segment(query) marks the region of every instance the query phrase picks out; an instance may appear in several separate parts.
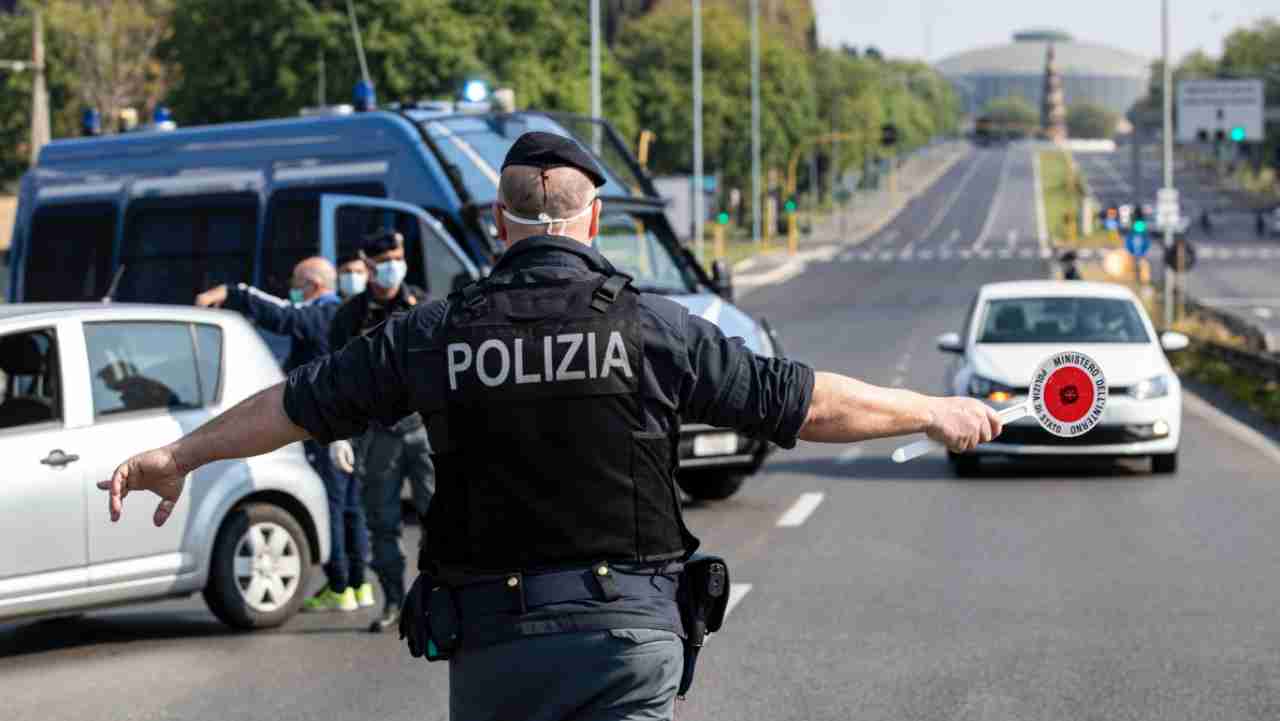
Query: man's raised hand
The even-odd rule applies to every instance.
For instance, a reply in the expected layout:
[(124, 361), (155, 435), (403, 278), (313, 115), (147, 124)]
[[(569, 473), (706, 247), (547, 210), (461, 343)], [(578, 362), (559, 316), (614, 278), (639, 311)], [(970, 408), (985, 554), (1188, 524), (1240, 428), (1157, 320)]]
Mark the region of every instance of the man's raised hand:
[(168, 519), (180, 497), (184, 487), (186, 474), (182, 471), (171, 449), (164, 447), (139, 453), (118, 466), (110, 479), (98, 482), (96, 487), (109, 493), (109, 511), (112, 522), (118, 521), (122, 513), (124, 498), (132, 491), (151, 491), (162, 499), (154, 512), (153, 521), (156, 526), (162, 526)]

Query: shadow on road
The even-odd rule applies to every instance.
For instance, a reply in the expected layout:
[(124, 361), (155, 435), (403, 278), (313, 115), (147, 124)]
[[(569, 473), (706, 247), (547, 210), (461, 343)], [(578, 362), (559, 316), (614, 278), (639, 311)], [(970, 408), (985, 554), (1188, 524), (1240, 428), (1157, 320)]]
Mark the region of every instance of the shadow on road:
[(931, 456), (903, 464), (894, 463), (889, 457), (862, 457), (851, 462), (840, 462), (835, 458), (813, 458), (790, 461), (774, 460), (767, 467), (770, 472), (806, 474), (858, 482), (889, 481), (955, 481), (969, 483), (982, 480), (1027, 481), (1061, 480), (1065, 481), (1134, 480), (1150, 478), (1146, 463), (1142, 461), (1083, 458), (1079, 459), (1036, 459), (1021, 461), (984, 461), (978, 476), (958, 478), (943, 457)]

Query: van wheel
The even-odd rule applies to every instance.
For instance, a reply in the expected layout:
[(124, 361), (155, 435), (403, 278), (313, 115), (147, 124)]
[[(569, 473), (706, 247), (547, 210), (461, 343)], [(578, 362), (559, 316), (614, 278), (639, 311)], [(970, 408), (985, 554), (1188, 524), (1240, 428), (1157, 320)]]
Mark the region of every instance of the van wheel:
[(311, 552), (306, 535), (292, 515), (277, 506), (264, 503), (251, 503), (233, 510), (224, 521), (215, 542), (209, 580), (203, 594), (208, 607), (221, 621), (235, 628), (248, 630), (278, 626), (295, 614), (300, 606), (309, 576)]
[(684, 473), (677, 475), (677, 481), (681, 489), (692, 498), (703, 501), (720, 500), (726, 499), (738, 492), (745, 482), (746, 476), (742, 474), (720, 471), (720, 472)]
[(1153, 455), (1151, 459), (1152, 471), (1155, 474), (1171, 474), (1177, 472), (1178, 462), (1178, 456), (1176, 451), (1173, 453)]

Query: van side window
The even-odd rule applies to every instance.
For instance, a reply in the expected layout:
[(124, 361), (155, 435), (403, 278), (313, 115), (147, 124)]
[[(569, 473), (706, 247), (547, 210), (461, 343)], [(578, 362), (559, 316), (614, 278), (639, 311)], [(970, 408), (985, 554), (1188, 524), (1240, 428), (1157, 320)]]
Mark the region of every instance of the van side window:
[(469, 273), (461, 261), (433, 228), (425, 229), (426, 276), (427, 282), (425, 286), (432, 300), (445, 298), (452, 292), (471, 280)]
[(60, 420), (62, 415), (59, 395), (60, 381), (55, 333), (51, 328), (10, 334), (0, 337), (0, 429)]
[(47, 205), (36, 209), (27, 238), (22, 300), (29, 302), (54, 301), (97, 301), (104, 295), (111, 281), (110, 274), (118, 212), (114, 203), (103, 202), (65, 205)]
[(299, 188), (282, 188), (272, 193), (268, 206), (263, 252), (261, 258), (260, 286), (269, 293), (287, 298), (292, 268), (303, 259), (320, 253), (319, 197), (324, 194), (341, 194), (385, 198), (387, 194), (382, 183), (354, 183), (343, 185), (311, 186)]
[(256, 194), (226, 194), (184, 198), (135, 200), (128, 211), (120, 261), (125, 267), (116, 298), (121, 301), (190, 304), (196, 294), (221, 283), (248, 282), (251, 278), (253, 254), (256, 245), (258, 204)]
[(381, 228), (393, 228), (404, 236), (406, 261), (408, 266), (406, 283), (424, 288), (428, 284), (423, 262), (423, 247), (418, 218), (411, 214), (395, 210), (347, 205), (338, 208), (335, 220), (335, 229), (337, 237), (337, 255), (339, 260), (355, 254), (363, 237)]
[(198, 408), (203, 404), (192, 331), (189, 324), (172, 322), (92, 322), (84, 325), (95, 417), (131, 411), (160, 408)]

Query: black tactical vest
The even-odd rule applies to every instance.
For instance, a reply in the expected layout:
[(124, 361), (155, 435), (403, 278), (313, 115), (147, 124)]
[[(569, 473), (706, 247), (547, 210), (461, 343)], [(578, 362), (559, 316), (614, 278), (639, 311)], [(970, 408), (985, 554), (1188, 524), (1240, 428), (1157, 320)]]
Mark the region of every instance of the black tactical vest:
[(638, 309), (639, 294), (627, 287), (627, 275), (502, 286), (481, 281), (452, 296), (443, 342), (447, 430), (438, 441), (436, 425), (432, 430), (438, 486), (428, 514), (425, 560), (446, 566), (490, 570), (524, 570), (608, 561), (660, 561), (682, 557), (698, 545), (684, 524), (675, 483), (678, 431), (647, 433), (640, 391), (646, 353)]

